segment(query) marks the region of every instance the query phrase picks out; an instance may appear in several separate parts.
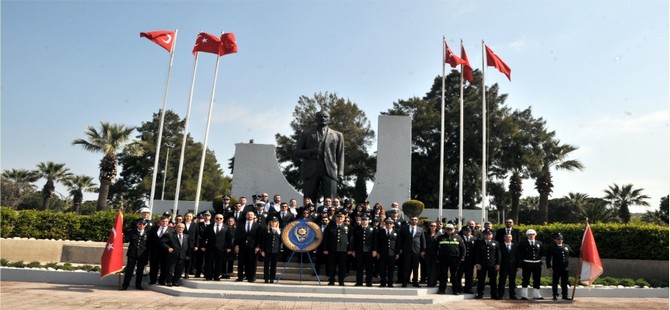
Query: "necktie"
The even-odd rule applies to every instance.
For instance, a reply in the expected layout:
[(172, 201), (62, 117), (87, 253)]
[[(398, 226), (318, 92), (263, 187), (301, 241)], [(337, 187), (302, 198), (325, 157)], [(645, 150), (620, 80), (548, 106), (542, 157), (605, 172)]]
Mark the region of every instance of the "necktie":
[(410, 233), (413, 238), (414, 236), (414, 227), (411, 227), (410, 229)]
[(391, 236), (391, 230), (389, 229), (387, 229), (387, 236)]
[(251, 223), (249, 222), (247, 222), (247, 227), (246, 231), (249, 232), (251, 228)]
[(285, 217), (286, 213), (284, 212), (281, 213), (281, 218), (283, 219)]
[(509, 229), (507, 229), (506, 234), (511, 234), (511, 230)]
[(160, 238), (162, 236), (164, 228), (162, 226), (159, 230), (158, 235)]
[(235, 216), (234, 216), (237, 221), (238, 218), (238, 211), (235, 211)]
[(178, 237), (180, 246), (184, 244), (183, 243), (182, 234), (179, 234)]
[(511, 244), (508, 244), (507, 247), (508, 251), (511, 251)]
[(531, 240), (530, 243), (531, 247), (534, 246), (534, 241)]

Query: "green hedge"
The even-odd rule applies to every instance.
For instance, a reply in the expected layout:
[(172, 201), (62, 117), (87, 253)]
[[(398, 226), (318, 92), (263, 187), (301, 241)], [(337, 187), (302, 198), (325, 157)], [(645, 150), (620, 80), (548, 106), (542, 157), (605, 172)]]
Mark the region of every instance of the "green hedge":
[[(669, 250), (668, 226), (648, 224), (595, 223), (590, 225), (601, 258), (632, 259), (668, 260)], [(538, 237), (546, 246), (554, 243), (552, 236), (559, 232), (564, 235), (564, 242), (570, 245), (576, 250), (581, 250), (581, 242), (586, 224), (573, 224), (553, 223), (544, 225), (520, 225), (514, 226), (521, 230), (524, 239), (526, 229), (532, 228), (537, 231)], [(504, 227), (504, 225), (497, 225), (496, 228)]]
[[(72, 212), (65, 213), (61, 212), (43, 211), (29, 210), (17, 211), (7, 207), (0, 207), (0, 236), (4, 238), (11, 238), (16, 237), (42, 239), (85, 240), (105, 242), (107, 239), (116, 219), (117, 211), (105, 211), (95, 212), (90, 215), (78, 215)], [(141, 216), (137, 214), (124, 214), (124, 230), (129, 229), (135, 219)]]

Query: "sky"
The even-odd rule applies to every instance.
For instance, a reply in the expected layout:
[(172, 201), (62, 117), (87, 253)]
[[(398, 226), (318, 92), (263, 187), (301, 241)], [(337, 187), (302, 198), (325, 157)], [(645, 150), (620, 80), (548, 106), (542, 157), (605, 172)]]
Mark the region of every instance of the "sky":
[[(25, 1), (7, 0), (1, 2), (1, 130), (0, 169), (34, 169), (38, 163), (49, 161), (65, 163), (73, 173), (98, 177), (101, 154), (93, 154), (71, 144), (91, 125), (98, 127), (101, 121), (136, 126), (149, 120), (162, 106), (170, 53), (139, 35), (140, 31), (178, 30), (167, 107), (184, 118), (195, 64), (191, 51), (197, 35), (201, 30), (218, 36), (222, 31), (235, 33), (239, 52), (221, 57), (208, 147), (214, 151), (223, 169), (234, 154), (236, 143), (275, 144), (274, 134), (290, 135), (292, 113), (299, 97), (327, 91), (357, 103), (377, 131), (377, 118), (398, 100), (424, 96), (442, 70), (442, 36), (455, 51), (462, 38), (472, 66), (481, 70), (481, 40), (512, 68), (511, 81), (493, 68), (485, 69), (487, 85), (498, 84), (501, 93), (508, 94), (506, 104), (513, 109), (532, 107), (534, 116), (544, 118), (559, 140), (579, 147), (570, 158), (579, 160), (586, 166), (583, 172), (554, 172), (554, 199), (575, 191), (600, 198), (610, 184), (633, 184), (649, 196), (652, 209), (657, 208), (661, 197), (668, 195), (668, 123), (669, 65), (668, 0), (462, 1)], [(204, 141), (216, 56), (212, 54), (199, 55), (189, 131), (196, 141)], [(532, 180), (525, 180), (524, 195), (537, 196)], [(95, 199), (97, 194), (87, 194), (86, 199)], [(41, 188), (45, 180), (35, 183)], [(633, 212), (645, 211), (634, 207)]]

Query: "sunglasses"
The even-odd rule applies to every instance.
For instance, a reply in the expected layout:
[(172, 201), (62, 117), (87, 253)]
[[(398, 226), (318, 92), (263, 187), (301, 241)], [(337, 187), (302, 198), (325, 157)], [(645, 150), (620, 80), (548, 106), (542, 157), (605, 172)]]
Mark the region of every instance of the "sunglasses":
[(219, 220), (223, 220), (223, 218), (217, 217), (214, 219)]

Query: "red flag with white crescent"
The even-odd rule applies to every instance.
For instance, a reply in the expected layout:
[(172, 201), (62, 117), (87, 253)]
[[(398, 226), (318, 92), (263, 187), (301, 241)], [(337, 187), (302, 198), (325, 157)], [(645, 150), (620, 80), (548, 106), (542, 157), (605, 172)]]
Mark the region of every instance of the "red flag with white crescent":
[(169, 52), (171, 52), (174, 45), (175, 31), (171, 31), (161, 30), (162, 31), (141, 32), (139, 37), (145, 37), (150, 40), (164, 48)]
[(101, 268), (100, 273), (102, 278), (111, 274), (119, 272), (123, 270), (123, 216), (120, 210), (117, 215), (114, 227), (111, 230), (101, 258)]
[(599, 277), (603, 272), (603, 266), (598, 252), (593, 234), (587, 221), (586, 227), (582, 241), (581, 252), (582, 266), (580, 278), (581, 282), (582, 282), (590, 287), (595, 279)]

